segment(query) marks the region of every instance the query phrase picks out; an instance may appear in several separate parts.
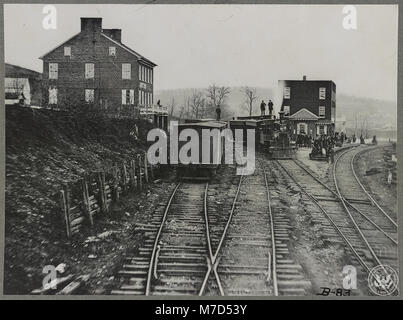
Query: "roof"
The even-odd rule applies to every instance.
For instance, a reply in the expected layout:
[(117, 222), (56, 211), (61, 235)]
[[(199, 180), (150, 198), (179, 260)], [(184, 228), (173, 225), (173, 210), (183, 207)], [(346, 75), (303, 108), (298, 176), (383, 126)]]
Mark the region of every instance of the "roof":
[(41, 73), (30, 69), (15, 65), (7, 63), (5, 63), (5, 77), (10, 78), (27, 78), (40, 79), (42, 75)]
[(201, 121), (203, 122), (187, 123), (179, 124), (178, 127), (185, 128), (183, 127), (194, 128), (198, 127), (207, 128), (222, 128), (226, 127), (227, 123), (223, 121)]
[(293, 120), (316, 120), (320, 119), (319, 117), (305, 108), (303, 108), (298, 111), (290, 116), (289, 117), (288, 119)]
[[(126, 51), (133, 55), (139, 60), (143, 63), (152, 67), (154, 67), (158, 65), (156, 64), (135, 51), (131, 49), (122, 43), (117, 41), (113, 39), (107, 35), (105, 33), (101, 32), (101, 36), (112, 42)], [(55, 50), (62, 46), (69, 41), (70, 41), (79, 35), (81, 32), (71, 37), (53, 49), (41, 56), (39, 59), (42, 59)]]
[(135, 51), (131, 49), (122, 43), (115, 40), (106, 35), (105, 33), (101, 32), (101, 35), (110, 41), (119, 46), (128, 52), (132, 54), (138, 58), (141, 61), (154, 67), (158, 65), (141, 55)]
[(238, 126), (242, 126), (242, 127), (246, 126), (253, 127), (257, 127), (257, 125), (259, 121), (257, 120), (252, 119), (242, 120), (238, 119), (236, 120), (230, 120), (230, 125), (231, 127)]

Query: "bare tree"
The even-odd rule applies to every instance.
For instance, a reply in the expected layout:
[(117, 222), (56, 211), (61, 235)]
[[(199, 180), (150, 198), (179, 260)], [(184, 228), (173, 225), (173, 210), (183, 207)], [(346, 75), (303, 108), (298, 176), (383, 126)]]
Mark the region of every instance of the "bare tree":
[(214, 84), (208, 87), (206, 95), (207, 101), (207, 103), (205, 112), (205, 116), (214, 114), (217, 107), (224, 107), (227, 98), (230, 93), (230, 88), (228, 87), (222, 86), (218, 86)]
[(168, 108), (170, 115), (171, 118), (173, 114), (175, 109), (176, 109), (176, 102), (174, 97), (173, 96), (169, 105), (168, 104)]
[(189, 100), (189, 105), (192, 112), (192, 116), (197, 119), (198, 119), (204, 115), (205, 111), (206, 103), (206, 99), (202, 92), (195, 89), (192, 95)]
[(245, 97), (245, 102), (249, 112), (249, 116), (253, 115), (252, 114), (253, 108), (253, 102), (259, 98), (256, 93), (256, 89), (255, 88), (251, 88), (247, 86), (245, 86), (242, 91)]

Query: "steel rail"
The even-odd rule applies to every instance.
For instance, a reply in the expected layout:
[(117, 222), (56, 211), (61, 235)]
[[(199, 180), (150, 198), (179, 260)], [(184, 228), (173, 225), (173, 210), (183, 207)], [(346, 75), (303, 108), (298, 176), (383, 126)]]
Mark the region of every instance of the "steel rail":
[(336, 158), (336, 159), (333, 165), (333, 178), (336, 190), (339, 195), (342, 199), (342, 203), (350, 219), (369, 250), (374, 258), (378, 265), (382, 265), (382, 264), (372, 247), (369, 243), (367, 239), (358, 225), (355, 220), (347, 206), (343, 198), (338, 185), (337, 180), (336, 172), (337, 164), (340, 158), (346, 153), (350, 151), (351, 150), (347, 150), (343, 152)]
[(207, 247), (208, 245), (209, 258), (206, 258), (208, 266), (208, 268), (202, 283), (202, 285), (199, 291), (199, 296), (203, 295), (207, 284), (210, 273), (213, 271), (218, 285), (219, 289), (221, 295), (224, 295), (224, 293), (221, 282), (216, 269), (214, 266), (214, 256), (212, 250), (210, 232), (209, 227), (208, 210), (207, 205), (207, 201), (208, 181), (206, 184), (204, 199), (204, 213), (206, 233), (206, 237)]
[[(269, 266), (269, 268), (271, 263), (272, 265), (273, 282), (274, 294), (276, 296), (278, 296), (278, 286), (277, 279), (276, 258), (276, 249), (275, 240), (274, 225), (274, 221), (272, 212), (271, 207), (271, 201), (269, 188), (268, 184), (267, 175), (265, 168), (263, 166), (263, 170), (265, 179), (265, 183), (267, 194), (268, 206), (268, 210), (270, 222), (271, 235), (272, 249), (272, 259), (270, 259)], [(270, 258), (270, 254), (269, 252), (269, 256)]]
[(375, 222), (364, 213), (358, 208), (351, 203), (345, 198), (333, 190), (318, 178), (314, 176), (311, 172), (302, 165), (299, 160), (293, 160), (296, 165), (297, 165), (324, 187), (329, 191), (341, 201), (342, 201), (343, 198), (345, 202), (352, 208), (356, 211), (364, 218), (369, 222), (379, 231), (385, 235), (392, 243), (396, 245), (398, 244), (396, 240), (394, 239)]
[[(225, 293), (219, 281), (218, 273), (217, 270), (219, 259), (217, 259), (217, 257), (221, 250), (222, 245), (227, 234), (228, 229), (230, 224), (232, 220), (233, 214), (239, 193), (243, 178), (243, 170), (242, 168), (242, 173), (240, 177), (236, 193), (234, 197), (232, 205), (228, 219), (222, 234), (218, 245), (215, 253), (212, 257), (211, 263), (212, 267), (213, 268), (208, 268), (208, 269), (205, 275), (205, 280), (207, 283), (207, 281), (212, 270), (215, 274), (216, 278), (218, 281), (220, 292), (221, 295), (225, 295)], [(204, 285), (201, 289), (199, 293), (199, 296), (203, 295), (206, 285)]]
[(153, 248), (150, 260), (149, 270), (148, 270), (146, 286), (145, 295), (148, 296), (150, 295), (150, 290), (152, 277), (154, 270), (155, 259), (159, 241), (162, 231), (164, 225), (166, 221), (167, 215), (173, 199), (181, 183), (178, 183), (174, 189), (171, 195), (165, 208), (165, 209), (161, 223), (154, 242)]
[[(351, 160), (351, 168), (355, 179), (360, 186), (361, 188), (374, 205), (378, 208), (389, 221), (397, 228), (397, 224), (384, 210), (378, 203), (370, 194), (363, 185), (358, 177), (354, 168), (354, 161), (357, 155), (358, 155), (364, 152), (369, 151), (368, 149), (364, 149), (354, 154)], [(371, 148), (374, 149), (376, 148)]]
[(357, 258), (361, 265), (362, 265), (369, 273), (371, 269), (365, 262), (358, 253), (354, 247), (344, 234), (336, 224), (325, 209), (323, 207), (317, 200), (316, 198), (306, 191), (304, 187), (300, 184), (280, 162), (276, 160), (276, 162), (287, 174), (301, 190), (301, 191), (311, 199), (325, 215), (333, 226), (349, 247)]

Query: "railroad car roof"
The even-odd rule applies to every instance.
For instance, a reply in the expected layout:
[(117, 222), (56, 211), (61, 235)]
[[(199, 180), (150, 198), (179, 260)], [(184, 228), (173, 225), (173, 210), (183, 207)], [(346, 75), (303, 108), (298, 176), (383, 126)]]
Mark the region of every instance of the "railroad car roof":
[(249, 119), (247, 120), (230, 120), (230, 126), (235, 126), (239, 125), (242, 126), (246, 125), (247, 126), (251, 126), (256, 127), (258, 123), (258, 121), (253, 119)]
[(223, 121), (200, 121), (202, 122), (187, 123), (179, 124), (178, 127), (183, 128), (195, 128), (199, 127), (206, 128), (225, 128), (227, 125), (227, 123)]

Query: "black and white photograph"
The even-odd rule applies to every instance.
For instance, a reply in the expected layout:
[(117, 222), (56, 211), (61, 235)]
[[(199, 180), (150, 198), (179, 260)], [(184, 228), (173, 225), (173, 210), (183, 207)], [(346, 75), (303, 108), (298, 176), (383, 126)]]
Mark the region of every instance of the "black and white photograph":
[[(153, 1), (134, 4), (4, 4), (4, 156), (5, 162), (3, 294), (22, 296), (69, 296), (179, 297), (193, 297), (336, 298), (399, 297), (397, 146), (398, 71), (398, 4), (165, 4)], [(238, 314), (246, 312), (240, 304)]]

